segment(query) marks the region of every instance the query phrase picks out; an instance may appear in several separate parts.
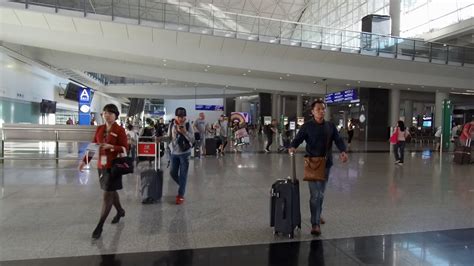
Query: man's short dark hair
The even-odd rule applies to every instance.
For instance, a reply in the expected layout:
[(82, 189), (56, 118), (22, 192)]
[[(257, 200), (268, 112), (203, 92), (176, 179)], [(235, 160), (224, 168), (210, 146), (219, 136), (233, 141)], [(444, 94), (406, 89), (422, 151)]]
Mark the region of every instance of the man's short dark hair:
[(311, 109), (314, 109), (315, 105), (318, 104), (323, 104), (326, 108), (326, 103), (321, 99), (316, 99), (311, 105)]
[(186, 111), (186, 109), (182, 107), (178, 107), (175, 111), (175, 116), (180, 117), (185, 117), (187, 116)]

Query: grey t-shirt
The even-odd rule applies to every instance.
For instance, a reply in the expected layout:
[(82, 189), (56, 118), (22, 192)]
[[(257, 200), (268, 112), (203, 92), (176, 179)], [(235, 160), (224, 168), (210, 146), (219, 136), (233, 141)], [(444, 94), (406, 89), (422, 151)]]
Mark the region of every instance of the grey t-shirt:
[(202, 119), (197, 119), (194, 123), (194, 125), (198, 131), (201, 135), (204, 135), (206, 131), (206, 121)]

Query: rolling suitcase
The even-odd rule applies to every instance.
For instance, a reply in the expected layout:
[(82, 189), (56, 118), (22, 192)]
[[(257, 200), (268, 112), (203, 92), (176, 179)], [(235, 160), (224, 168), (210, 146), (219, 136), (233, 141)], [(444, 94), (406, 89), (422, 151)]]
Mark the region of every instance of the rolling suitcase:
[(216, 155), (217, 148), (218, 148), (216, 139), (214, 138), (207, 138), (205, 142), (205, 145), (206, 155)]
[(280, 179), (273, 183), (271, 190), (270, 211), (270, 226), (274, 228), (274, 234), (278, 234), (281, 233), (289, 236), (289, 238), (294, 238), (294, 230), (297, 226), (301, 230), (300, 197), (299, 190), (299, 182), (296, 176), (295, 156), (291, 153), (291, 166), (292, 176), (285, 179)]
[(462, 144), (460, 146), (456, 147), (454, 153), (454, 157), (453, 161), (458, 164), (467, 164), (471, 163), (471, 141), (472, 140), (468, 139), (465, 146), (461, 146)]
[[(155, 159), (155, 168), (146, 170), (141, 172), (140, 176), (141, 180), (141, 190), (140, 188), (141, 193), (142, 203), (145, 204), (149, 204), (154, 203), (160, 200), (162, 196), (163, 186), (163, 172), (161, 169), (161, 159), (162, 158), (158, 157), (158, 166)], [(157, 154), (159, 154), (161, 149), (160, 145), (156, 145), (158, 146), (158, 150)]]
[(196, 158), (200, 158), (201, 156), (201, 144), (200, 140), (196, 140), (193, 148), (193, 157)]

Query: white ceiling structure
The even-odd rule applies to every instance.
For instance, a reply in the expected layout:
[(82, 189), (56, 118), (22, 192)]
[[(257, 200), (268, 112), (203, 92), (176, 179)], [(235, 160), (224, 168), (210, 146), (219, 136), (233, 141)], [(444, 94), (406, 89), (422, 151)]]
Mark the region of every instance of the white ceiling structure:
[[(68, 69), (76, 73), (91, 72), (147, 81), (146, 83), (105, 86), (94, 84), (93, 88), (103, 92), (122, 97), (136, 96), (140, 97), (183, 98), (225, 95), (246, 95), (258, 92), (276, 92), (282, 94), (322, 95), (327, 91), (333, 91), (351, 87), (370, 87), (393, 88), (426, 91), (444, 90), (448, 91), (473, 89), (473, 68), (451, 66), (399, 60), (288, 46), (159, 29), (148, 26), (134, 25), (125, 20), (110, 21), (109, 17), (89, 15), (85, 18), (73, 12), (65, 14), (55, 14), (45, 9), (26, 10), (0, 7), (2, 45), (13, 55), (17, 54), (31, 59), (63, 73)], [(270, 13), (274, 16), (281, 16), (281, 11)], [(247, 5), (254, 6), (255, 2), (246, 2), (242, 9)], [(285, 12), (290, 15), (296, 12)]]

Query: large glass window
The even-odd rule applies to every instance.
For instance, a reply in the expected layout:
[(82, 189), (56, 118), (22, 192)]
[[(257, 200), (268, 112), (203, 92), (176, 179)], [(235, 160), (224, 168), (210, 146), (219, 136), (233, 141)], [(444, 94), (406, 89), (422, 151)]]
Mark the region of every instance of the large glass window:
[(474, 0), (402, 0), (401, 23), (401, 36), (406, 37), (415, 37), (418, 35), (445, 27), (473, 17), (474, 13)]

